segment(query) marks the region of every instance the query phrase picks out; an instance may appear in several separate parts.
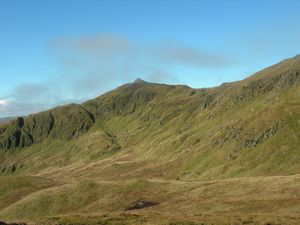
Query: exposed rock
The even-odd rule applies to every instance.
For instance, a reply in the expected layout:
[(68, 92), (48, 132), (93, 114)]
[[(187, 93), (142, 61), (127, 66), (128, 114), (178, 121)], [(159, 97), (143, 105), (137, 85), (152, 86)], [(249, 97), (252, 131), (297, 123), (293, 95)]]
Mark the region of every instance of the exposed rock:
[(13, 164), (10, 169), (11, 174), (12, 173), (16, 172), (17, 167), (15, 166), (17, 165)]
[(29, 116), (25, 118), (20, 117), (4, 125), (0, 129), (0, 149), (14, 149), (20, 147), (26, 147), (35, 143), (39, 143), (50, 137), (56, 139), (69, 140), (80, 135), (80, 134), (85, 133), (91, 128), (94, 123), (94, 119), (93, 115), (81, 106), (74, 104), (73, 104), (62, 107), (58, 107), (48, 111)]
[(215, 96), (211, 95), (208, 95), (205, 100), (204, 103), (204, 107), (203, 105), (204, 109), (205, 109), (209, 107), (212, 103), (214, 99)]
[(52, 115), (53, 115), (54, 121), (53, 127), (49, 135), (52, 138), (60, 139), (65, 140), (70, 140), (80, 135), (81, 134), (85, 133), (91, 128), (94, 123), (94, 119), (92, 115), (86, 109), (79, 105), (75, 104), (73, 104), (66, 106), (57, 108), (51, 111)]
[(150, 86), (141, 85), (138, 83), (133, 83), (131, 84), (127, 84), (120, 87), (113, 93), (108, 93), (95, 99), (96, 100), (89, 101), (83, 104), (83, 108), (84, 107), (97, 116), (101, 116), (105, 117), (111, 115), (127, 115), (135, 112), (137, 107), (145, 105), (149, 102), (156, 96), (156, 92), (150, 88), (152, 84), (150, 83), (146, 83)]
[(20, 117), (12, 121), (10, 122), (12, 123), (5, 124), (2, 128), (1, 126), (0, 137), (0, 148), (8, 149), (11, 148), (15, 148), (19, 146), (21, 134), (21, 130), (24, 124), (24, 119)]
[(229, 126), (231, 127), (227, 127), (223, 129), (226, 130), (226, 135), (217, 138), (212, 141), (212, 146), (221, 145), (221, 146), (231, 139), (237, 140), (241, 133), (242, 133), (243, 129), (242, 127), (235, 127)]
[(259, 144), (268, 139), (274, 136), (277, 132), (279, 128), (279, 124), (277, 122), (275, 125), (270, 128), (269, 128), (262, 133), (257, 135), (255, 138), (251, 139), (246, 139), (244, 142), (244, 147), (247, 148), (251, 148), (255, 147)]
[(127, 208), (124, 210), (134, 210), (146, 208), (160, 204), (157, 202), (145, 200), (138, 200), (134, 202)]
[[(24, 133), (23, 138), (26, 139), (22, 142), (26, 147), (31, 144), (30, 142), (38, 143), (44, 140), (48, 137), (50, 133), (53, 128), (55, 120), (53, 116), (51, 111), (46, 111), (48, 112), (37, 113), (39, 114), (28, 116), (25, 120), (25, 125), (23, 129)], [(28, 144), (28, 145), (26, 145), (24, 144)]]
[(286, 71), (278, 74), (277, 76), (264, 78), (263, 79), (255, 80), (244, 86), (233, 95), (231, 97), (235, 103), (240, 102), (254, 98), (262, 95), (268, 92), (270, 92), (274, 90), (278, 91), (284, 89), (286, 89), (294, 85), (295, 83), (300, 81), (300, 75), (298, 71), (290, 70)]

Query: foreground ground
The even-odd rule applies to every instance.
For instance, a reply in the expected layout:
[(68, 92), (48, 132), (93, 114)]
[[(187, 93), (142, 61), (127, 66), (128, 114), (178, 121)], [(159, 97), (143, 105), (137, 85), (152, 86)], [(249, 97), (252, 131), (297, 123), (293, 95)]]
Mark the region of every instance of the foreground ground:
[[(0, 178), (0, 191), (1, 195), (0, 216), (1, 220), (16, 222), (25, 222), (29, 224), (237, 224), (300, 224), (300, 175), (261, 177), (254, 177), (236, 178), (221, 180), (196, 181), (180, 180), (165, 180), (158, 177), (150, 179), (102, 179), (80, 178), (80, 172), (76, 172), (79, 168), (84, 169), (84, 165), (78, 165), (68, 177), (57, 171), (48, 171), (47, 178), (40, 176), (6, 176)], [(103, 166), (93, 163), (94, 169)]]

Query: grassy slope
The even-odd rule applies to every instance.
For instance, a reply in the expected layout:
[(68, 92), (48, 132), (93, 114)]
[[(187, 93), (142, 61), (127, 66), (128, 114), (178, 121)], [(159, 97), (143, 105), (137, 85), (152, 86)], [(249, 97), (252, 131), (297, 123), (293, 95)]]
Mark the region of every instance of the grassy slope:
[[(300, 84), (290, 73), (300, 70), (299, 57), (289, 60), (258, 73), (246, 80), (225, 85), (212, 89), (204, 89), (194, 90), (185, 86), (173, 86), (144, 83), (128, 84), (86, 103), (82, 106), (72, 105), (25, 118), (23, 129), (12, 123), (8, 130), (24, 130), (32, 136), (34, 143), (26, 147), (0, 151), (0, 170), (2, 174), (0, 181), (0, 218), (11, 220), (36, 220), (44, 218), (59, 217), (53, 220), (102, 222), (104, 223), (123, 224), (123, 222), (156, 224), (182, 221), (231, 223), (280, 222), (284, 221), (288, 224), (295, 224), (299, 221), (300, 209), (299, 149), (300, 143)], [(158, 206), (134, 212), (123, 212), (126, 207), (139, 198), (144, 198), (159, 202)], [(52, 222), (45, 218), (42, 223)]]
[(3, 124), (7, 123), (8, 122), (13, 119), (15, 118), (11, 117), (3, 117), (1, 118), (0, 119), (0, 125)]

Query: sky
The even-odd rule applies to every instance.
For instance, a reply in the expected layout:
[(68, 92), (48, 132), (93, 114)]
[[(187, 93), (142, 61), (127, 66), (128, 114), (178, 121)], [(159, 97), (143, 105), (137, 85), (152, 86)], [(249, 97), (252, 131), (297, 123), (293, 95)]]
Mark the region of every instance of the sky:
[(79, 103), (102, 94), (124, 83), (133, 82), (137, 77), (153, 83), (184, 84), (196, 88), (217, 86), (223, 83), (243, 79), (251, 74), (286, 58), (292, 57), (300, 53), (300, 1), (294, 0), (150, 0), (0, 0), (0, 117), (26, 115), (51, 108), (55, 106), (72, 102)]

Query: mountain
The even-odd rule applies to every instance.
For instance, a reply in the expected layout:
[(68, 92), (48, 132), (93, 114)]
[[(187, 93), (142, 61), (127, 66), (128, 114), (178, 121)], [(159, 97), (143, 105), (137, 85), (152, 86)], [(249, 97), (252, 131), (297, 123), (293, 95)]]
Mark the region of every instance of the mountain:
[(13, 119), (15, 118), (13, 117), (4, 117), (0, 118), (0, 124), (2, 124), (8, 122)]
[(20, 117), (0, 126), (0, 211), (0, 218), (13, 221), (19, 220), (39, 224), (221, 224), (300, 224), (300, 216), (300, 56), (298, 55), (263, 70), (241, 81), (226, 83), (214, 88), (194, 89), (184, 85), (171, 85), (151, 83), (139, 79), (82, 104), (71, 104), (24, 117)]

